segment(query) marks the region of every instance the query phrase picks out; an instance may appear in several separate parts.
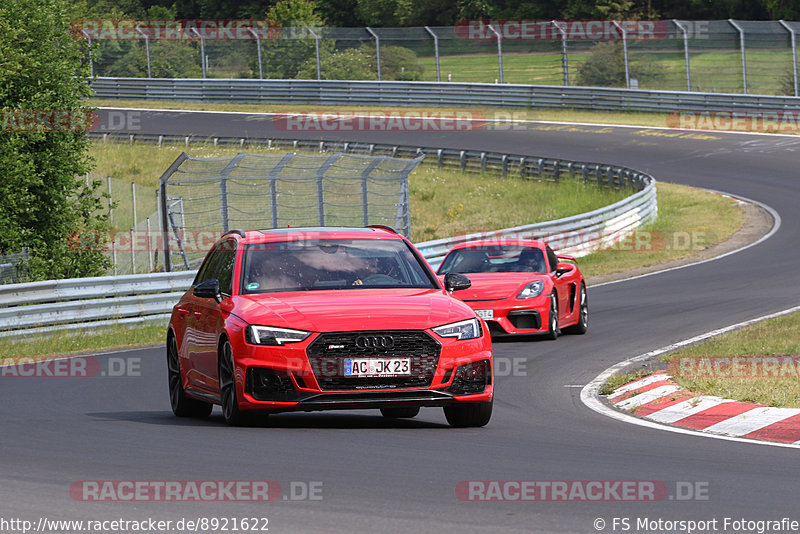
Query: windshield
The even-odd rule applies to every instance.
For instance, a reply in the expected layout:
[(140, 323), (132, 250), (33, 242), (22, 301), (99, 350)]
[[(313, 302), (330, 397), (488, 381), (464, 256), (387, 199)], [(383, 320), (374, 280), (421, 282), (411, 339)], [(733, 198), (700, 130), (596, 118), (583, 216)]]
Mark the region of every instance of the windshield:
[(354, 239), (313, 239), (248, 245), (243, 251), (241, 294), (247, 294), (267, 292), (336, 289), (381, 288), (435, 288), (434, 281), (403, 240)]
[(459, 273), (512, 272), (531, 272), (542, 273), (546, 272), (546, 264), (542, 250), (536, 247), (516, 246), (489, 246), (485, 247), (469, 247), (452, 251), (444, 260), (438, 272), (442, 274), (450, 272)]

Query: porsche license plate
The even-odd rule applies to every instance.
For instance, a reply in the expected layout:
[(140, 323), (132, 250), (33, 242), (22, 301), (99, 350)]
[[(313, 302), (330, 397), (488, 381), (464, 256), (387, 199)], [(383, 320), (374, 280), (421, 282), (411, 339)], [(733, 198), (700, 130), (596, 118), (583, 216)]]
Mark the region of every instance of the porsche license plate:
[(492, 309), (483, 309), (481, 310), (475, 310), (476, 314), (481, 318), (485, 320), (491, 320), (494, 318), (493, 311)]
[(380, 377), (411, 376), (411, 358), (354, 358), (352, 359), (345, 359), (343, 373), (345, 377)]

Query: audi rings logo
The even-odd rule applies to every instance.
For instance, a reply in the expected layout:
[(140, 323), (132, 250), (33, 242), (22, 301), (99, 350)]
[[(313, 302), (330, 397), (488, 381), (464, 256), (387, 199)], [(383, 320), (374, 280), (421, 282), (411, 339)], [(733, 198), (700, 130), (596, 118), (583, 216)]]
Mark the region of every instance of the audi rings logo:
[(394, 347), (394, 340), (392, 336), (388, 335), (362, 335), (355, 338), (356, 347), (362, 349), (385, 350), (390, 349)]

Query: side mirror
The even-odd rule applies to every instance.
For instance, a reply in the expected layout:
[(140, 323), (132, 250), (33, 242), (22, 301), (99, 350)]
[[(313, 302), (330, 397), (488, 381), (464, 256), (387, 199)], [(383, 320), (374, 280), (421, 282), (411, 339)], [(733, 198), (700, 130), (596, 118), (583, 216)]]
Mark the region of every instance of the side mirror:
[(452, 293), (453, 291), (467, 289), (471, 286), (471, 282), (469, 278), (461, 274), (455, 273), (447, 273), (444, 277), (444, 286), (447, 291)]
[(203, 282), (194, 287), (193, 293), (196, 297), (203, 298), (213, 298), (218, 303), (222, 301), (222, 296), (221, 294), (219, 280), (215, 279), (211, 279)]
[(574, 270), (575, 266), (572, 264), (563, 262), (557, 263), (556, 276), (560, 277)]

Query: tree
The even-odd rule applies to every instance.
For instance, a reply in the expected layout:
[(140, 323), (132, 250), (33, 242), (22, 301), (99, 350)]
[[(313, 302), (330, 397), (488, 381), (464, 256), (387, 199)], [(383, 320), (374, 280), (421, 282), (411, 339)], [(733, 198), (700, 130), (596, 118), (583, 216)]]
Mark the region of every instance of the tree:
[[(316, 6), (312, 0), (281, 0), (267, 11), (266, 17), (270, 24), (275, 23), (282, 29), (280, 39), (261, 42), (264, 65), (264, 77), (269, 78), (275, 78), (284, 79), (295, 78), (302, 67), (311, 58), (315, 58), (315, 42), (313, 37), (304, 27), (319, 27), (323, 25), (321, 17), (315, 13)], [(332, 41), (325, 40), (320, 42), (321, 54), (327, 51), (332, 51), (333, 45)], [(253, 66), (254, 73), (258, 73), (258, 66)]]
[[(0, 106), (2, 110), (2, 131), (0, 135), (0, 240), (0, 253), (14, 252), (28, 246), (31, 256), (27, 268), (32, 279), (47, 279), (100, 275), (108, 265), (97, 240), (77, 238), (107, 229), (105, 217), (100, 215), (100, 200), (94, 191), (100, 184), (85, 185), (83, 175), (92, 168), (85, 131), (90, 110), (84, 104), (83, 99), (91, 94), (86, 43), (69, 35), (71, 17), (65, 0), (17, 0), (0, 4)], [(24, 118), (38, 117), (35, 122)]]

